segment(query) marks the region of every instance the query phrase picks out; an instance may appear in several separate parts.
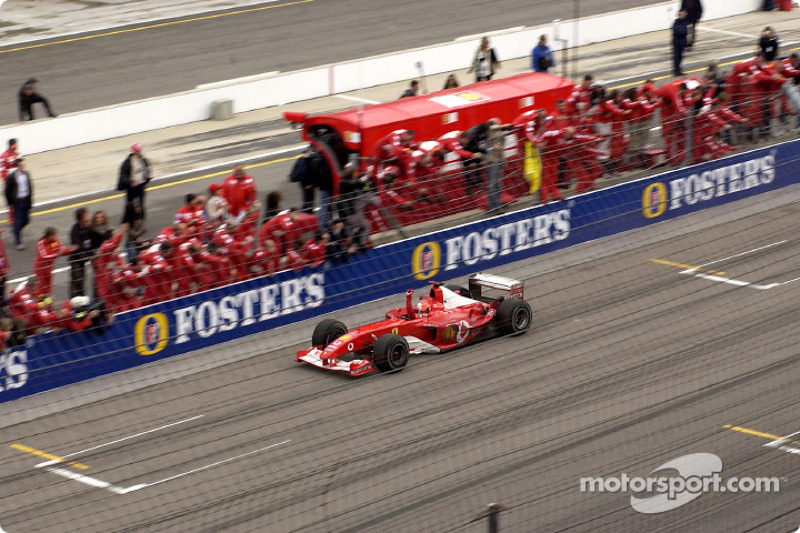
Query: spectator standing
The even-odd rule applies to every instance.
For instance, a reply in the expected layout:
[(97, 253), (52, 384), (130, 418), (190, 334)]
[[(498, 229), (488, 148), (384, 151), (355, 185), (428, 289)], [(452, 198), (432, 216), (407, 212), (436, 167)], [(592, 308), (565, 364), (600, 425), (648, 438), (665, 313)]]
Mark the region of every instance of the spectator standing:
[(145, 211), (145, 203), (144, 201), (146, 185), (152, 178), (151, 166), (149, 162), (142, 154), (142, 145), (138, 143), (132, 145), (131, 152), (120, 167), (119, 178), (117, 189), (120, 191), (126, 191), (126, 202), (130, 202), (137, 198), (143, 211)]
[(74, 249), (69, 255), (70, 271), (70, 298), (86, 295), (85, 286), (85, 274), (86, 264), (91, 258), (93, 251), (98, 248), (93, 245), (92, 227), (92, 219), (88, 209), (81, 207), (75, 213), (76, 222), (72, 227), (70, 233), (70, 242)]
[(1, 236), (3, 231), (0, 227), (0, 302), (0, 306), (5, 310), (6, 286), (7, 277), (11, 270), (7, 255), (4, 241)]
[(495, 73), (495, 70), (500, 68), (500, 63), (497, 55), (494, 50), (490, 45), (488, 37), (483, 37), (472, 61), (472, 65), (467, 73), (475, 72), (477, 82), (491, 80)]
[(443, 87), (443, 90), (457, 88), (460, 86), (455, 74), (450, 74), (447, 78)]
[(0, 176), (5, 184), (8, 173), (16, 167), (16, 161), (20, 156), (18, 149), (18, 140), (13, 138), (8, 141), (8, 149), (0, 155)]
[(681, 67), (684, 52), (687, 47), (688, 24), (687, 17), (687, 10), (681, 9), (672, 27), (672, 42), (673, 76), (683, 76), (682, 65)]
[(493, 119), (487, 133), (487, 142), (486, 155), (484, 159), (487, 167), (487, 186), (488, 210), (491, 212), (495, 211), (501, 207), (501, 187), (504, 156), (505, 128), (499, 124), (499, 119)]
[(311, 161), (311, 169), (314, 179), (320, 191), (320, 203), (318, 217), (318, 226), (321, 230), (326, 228), (331, 218), (330, 214), (331, 208), (331, 200), (333, 192), (334, 182), (329, 163), (324, 154), (317, 150), (313, 155)]
[(414, 80), (410, 82), (410, 86), (401, 94), (400, 98), (413, 97), (419, 94), (419, 80)]
[(223, 186), (217, 183), (212, 183), (208, 189), (210, 195), (204, 206), (204, 212), (207, 223), (213, 227), (217, 227), (222, 223), (226, 221), (229, 215), (228, 210), (229, 207), (226, 200), (219, 194)]
[(550, 48), (547, 44), (547, 39), (546, 35), (541, 35), (538, 44), (533, 48), (531, 56), (532, 58), (531, 65), (532, 71), (547, 73), (551, 67), (554, 67), (556, 63), (554, 56)]
[(773, 61), (777, 58), (779, 49), (779, 41), (776, 34), (773, 31), (771, 27), (767, 26), (762, 31), (759, 41), (759, 46), (767, 61)]
[(107, 214), (102, 210), (97, 210), (92, 216), (90, 226), (89, 224), (92, 249), (95, 250), (99, 249), (101, 245), (113, 235), (113, 232), (109, 226)]
[(311, 167), (311, 160), (317, 149), (315, 145), (310, 144), (302, 155), (295, 161), (289, 176), (290, 181), (298, 184), (300, 188), (302, 197), (301, 211), (311, 214), (314, 208), (316, 183), (312, 174)]
[(264, 220), (266, 221), (276, 217), (281, 210), (281, 203), (283, 198), (279, 191), (272, 191), (266, 195), (265, 199)]
[(246, 173), (242, 164), (236, 164), (234, 168), (234, 172), (225, 179), (221, 193), (224, 199), (228, 202), (230, 215), (238, 224), (256, 199), (256, 190), (254, 180), (252, 176)]
[(38, 78), (30, 78), (22, 85), (18, 93), (19, 115), (20, 123), (29, 120), (34, 120), (33, 105), (37, 103), (42, 103), (47, 111), (49, 118), (58, 116), (53, 112), (47, 99), (38, 93), (35, 86), (38, 82)]
[(24, 159), (19, 157), (16, 161), (16, 167), (7, 177), (4, 191), (7, 203), (10, 209), (13, 209), (13, 229), (16, 248), (19, 250), (24, 250), (25, 246), (22, 241), (22, 230), (29, 224), (29, 216), (33, 201), (33, 186), (31, 177), (25, 168)]
[(128, 262), (132, 262), (139, 254), (143, 248), (144, 244), (144, 239), (147, 229), (144, 223), (144, 213), (138, 198), (128, 203), (127, 202), (122, 222), (127, 228), (126, 244), (125, 244)]
[(680, 9), (686, 11), (687, 15), (686, 19), (690, 27), (687, 36), (687, 42), (686, 49), (691, 50), (696, 40), (696, 25), (701, 20), (703, 12), (703, 8), (701, 0), (682, 0)]

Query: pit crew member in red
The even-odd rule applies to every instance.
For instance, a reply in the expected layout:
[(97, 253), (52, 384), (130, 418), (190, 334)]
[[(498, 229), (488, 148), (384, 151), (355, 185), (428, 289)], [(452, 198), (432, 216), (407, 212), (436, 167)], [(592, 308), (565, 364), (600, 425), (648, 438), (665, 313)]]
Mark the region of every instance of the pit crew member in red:
[(222, 186), (221, 195), (228, 203), (230, 216), (235, 219), (240, 219), (248, 210), (256, 199), (257, 194), (255, 184), (253, 177), (245, 172), (243, 165), (237, 164), (234, 168), (234, 172), (226, 178)]
[(39, 290), (41, 294), (47, 296), (51, 294), (52, 286), (52, 272), (54, 263), (58, 257), (69, 254), (75, 250), (76, 246), (64, 247), (57, 237), (57, 229), (54, 227), (47, 227), (41, 239), (37, 242), (36, 255), (34, 266), (34, 274), (38, 281)]

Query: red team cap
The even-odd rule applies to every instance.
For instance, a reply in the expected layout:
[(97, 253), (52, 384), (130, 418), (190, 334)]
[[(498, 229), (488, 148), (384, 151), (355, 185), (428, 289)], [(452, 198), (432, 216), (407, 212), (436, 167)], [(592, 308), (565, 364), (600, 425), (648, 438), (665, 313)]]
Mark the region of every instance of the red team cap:
[(208, 190), (213, 193), (214, 192), (216, 192), (222, 189), (223, 188), (221, 184), (215, 183), (213, 183), (209, 185)]
[(131, 151), (134, 152), (139, 152), (142, 150), (142, 146), (140, 143), (136, 143), (131, 146)]

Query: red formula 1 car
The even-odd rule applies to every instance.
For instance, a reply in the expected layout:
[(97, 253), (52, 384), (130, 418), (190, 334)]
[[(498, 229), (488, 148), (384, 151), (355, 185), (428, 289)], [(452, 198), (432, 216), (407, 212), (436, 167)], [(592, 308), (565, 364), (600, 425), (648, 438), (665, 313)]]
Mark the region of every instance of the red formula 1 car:
[[(521, 334), (528, 330), (533, 319), (530, 305), (523, 300), (523, 282), (498, 276), (478, 273), (470, 278), (469, 289), (432, 282), (429, 293), (414, 304), (412, 289), (406, 292), (406, 306), (390, 310), (382, 321), (358, 327), (350, 332), (341, 321), (330, 319), (322, 320), (313, 331), (311, 348), (297, 352), (297, 361), (307, 363), (323, 369), (347, 373), (351, 376), (363, 375), (374, 371), (395, 372), (405, 367), (411, 353), (441, 353), (469, 344), (497, 336)], [(480, 296), (482, 288), (507, 291), (511, 297), (488, 298)]]

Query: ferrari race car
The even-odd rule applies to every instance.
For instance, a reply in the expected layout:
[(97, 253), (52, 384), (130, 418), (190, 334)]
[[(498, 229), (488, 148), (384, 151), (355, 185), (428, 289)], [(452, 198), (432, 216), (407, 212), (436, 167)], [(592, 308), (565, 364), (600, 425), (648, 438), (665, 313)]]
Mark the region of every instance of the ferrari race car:
[[(311, 348), (297, 352), (296, 360), (327, 370), (347, 373), (351, 376), (358, 376), (373, 372), (396, 372), (405, 368), (411, 353), (443, 353), (468, 344), (498, 336), (522, 334), (531, 327), (532, 313), (529, 304), (523, 300), (523, 282), (480, 272), (469, 279), (469, 289), (432, 282), (428, 294), (420, 297), (418, 303), (413, 302), (413, 289), (406, 292), (406, 306), (390, 310), (382, 321), (358, 327), (350, 332), (340, 320), (323, 319), (313, 331)], [(507, 291), (510, 297), (489, 298), (480, 296), (483, 288)]]

